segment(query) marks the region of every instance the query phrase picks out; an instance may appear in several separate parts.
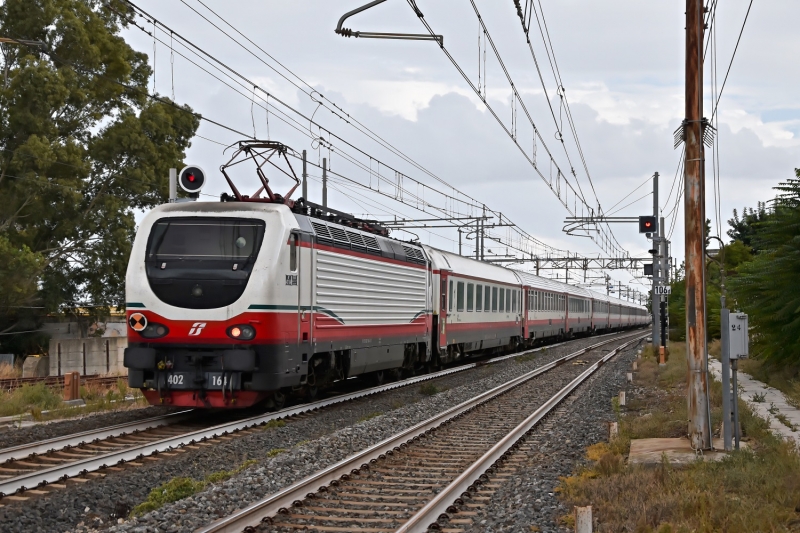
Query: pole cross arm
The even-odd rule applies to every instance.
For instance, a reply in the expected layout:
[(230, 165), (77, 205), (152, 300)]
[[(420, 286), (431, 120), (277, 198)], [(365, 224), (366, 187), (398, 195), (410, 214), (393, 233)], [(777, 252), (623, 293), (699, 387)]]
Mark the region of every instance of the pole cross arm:
[[(367, 10), (386, 1), (387, 0), (375, 0), (346, 13), (339, 19), (335, 33), (344, 37), (384, 39), (414, 40), (425, 41), (435, 41), (443, 48), (443, 35), (394, 33), (355, 31), (351, 29), (343, 27), (344, 22), (350, 17)], [(417, 16), (422, 17), (422, 13), (414, 6)]]

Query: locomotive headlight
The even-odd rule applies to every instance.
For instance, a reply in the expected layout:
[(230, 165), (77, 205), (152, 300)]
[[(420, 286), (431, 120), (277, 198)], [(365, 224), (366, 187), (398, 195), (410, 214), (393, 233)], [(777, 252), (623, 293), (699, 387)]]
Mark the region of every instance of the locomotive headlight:
[(164, 325), (156, 323), (149, 323), (140, 333), (143, 337), (153, 339), (160, 338), (165, 336), (169, 333), (169, 329)]
[(252, 340), (255, 336), (255, 330), (252, 326), (246, 325), (236, 325), (228, 328), (227, 332), (228, 336), (234, 339), (239, 340)]

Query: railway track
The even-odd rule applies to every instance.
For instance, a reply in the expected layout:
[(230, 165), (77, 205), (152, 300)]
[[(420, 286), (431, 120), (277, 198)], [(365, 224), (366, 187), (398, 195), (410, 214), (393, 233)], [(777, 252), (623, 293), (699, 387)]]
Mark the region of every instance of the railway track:
[[(547, 347), (539, 347), (396, 382), (285, 409), (208, 426), (208, 422), (201, 423), (192, 421), (192, 411), (188, 410), (140, 421), (0, 450), (0, 504), (24, 501), (33, 496), (45, 495), (50, 491), (66, 488), (67, 483), (82, 483), (105, 476), (106, 472), (118, 470), (126, 466), (139, 466), (143, 461), (156, 460), (159, 456), (167, 457), (218, 441), (228, 440), (236, 435), (244, 435), (271, 421), (299, 416), (333, 405), (437, 378), (541, 350)], [(564, 343), (547, 346), (551, 348)]]
[[(436, 529), (454, 532), (470, 527), (479, 510), (489, 498), (493, 483), (488, 483), (490, 474), (497, 480), (502, 477), (503, 463), (523, 441), (526, 434), (592, 374), (621, 350), (646, 336), (639, 332), (622, 338), (609, 339), (570, 354), (516, 378), (410, 428), (202, 529), (198, 533), (237, 533), (242, 532), (311, 530), (315, 531), (420, 532)], [(560, 368), (561, 375), (546, 383), (534, 378)], [(612, 343), (620, 343), (614, 350), (603, 352), (602, 347)], [(565, 366), (571, 360), (576, 369)]]

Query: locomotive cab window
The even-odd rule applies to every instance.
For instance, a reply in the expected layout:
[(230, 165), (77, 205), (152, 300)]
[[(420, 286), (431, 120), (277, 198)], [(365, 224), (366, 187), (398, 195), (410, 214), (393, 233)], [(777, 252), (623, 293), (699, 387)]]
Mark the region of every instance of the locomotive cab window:
[(153, 292), (161, 301), (177, 307), (193, 309), (207, 309), (223, 307), (232, 304), (242, 296), (260, 249), (265, 230), (265, 222), (256, 219), (217, 217), (171, 217), (159, 219), (153, 226), (148, 239), (145, 263), (147, 278)]
[(298, 238), (297, 234), (292, 233), (289, 238), (290, 250), (290, 269), (293, 273), (297, 271), (297, 242)]

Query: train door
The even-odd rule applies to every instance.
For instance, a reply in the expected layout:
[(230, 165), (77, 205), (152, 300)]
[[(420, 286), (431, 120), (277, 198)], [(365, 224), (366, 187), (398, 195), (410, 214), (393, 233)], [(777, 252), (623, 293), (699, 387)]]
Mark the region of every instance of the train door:
[[(307, 363), (313, 353), (313, 284), (313, 270), (312, 266), (313, 256), (313, 240), (303, 234), (292, 232), (290, 236), (290, 269), (295, 273), (295, 279), (290, 281), (297, 284), (297, 343), (302, 363)], [(300, 246), (304, 239), (310, 245), (307, 247)]]
[(439, 322), (439, 344), (440, 350), (445, 350), (447, 346), (447, 331), (446, 333), (447, 324), (449, 299), (451, 296), (448, 285), (449, 281), (446, 271), (440, 271), (440, 299)]
[(529, 335), (528, 320), (528, 314), (530, 306), (530, 291), (527, 287), (523, 287), (521, 294), (521, 303), (520, 301), (521, 308), (520, 310), (522, 318), (522, 333), (523, 339), (528, 339)]

